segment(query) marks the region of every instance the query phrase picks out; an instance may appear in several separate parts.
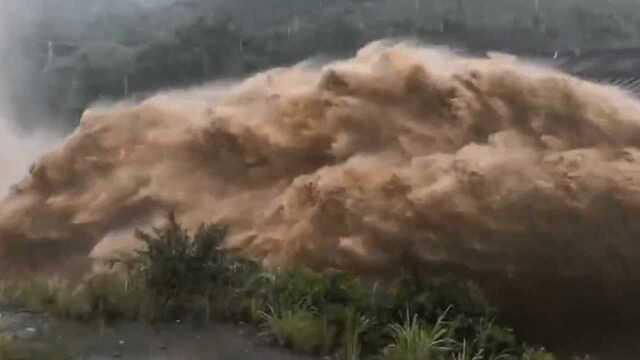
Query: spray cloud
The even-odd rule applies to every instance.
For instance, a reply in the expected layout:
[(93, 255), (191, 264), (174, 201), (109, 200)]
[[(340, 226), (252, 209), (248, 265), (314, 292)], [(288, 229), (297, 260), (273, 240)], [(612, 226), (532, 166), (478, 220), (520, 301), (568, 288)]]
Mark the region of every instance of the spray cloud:
[(51, 131), (40, 128), (36, 131), (24, 131), (17, 118), (13, 101), (17, 96), (28, 96), (26, 68), (24, 66), (22, 37), (35, 27), (42, 5), (39, 1), (17, 1), (9, 0), (2, 2), (2, 9), (0, 13), (0, 56), (3, 60), (0, 66), (0, 197), (6, 196), (11, 186), (27, 175), (29, 167), (43, 152), (51, 148), (60, 136)]

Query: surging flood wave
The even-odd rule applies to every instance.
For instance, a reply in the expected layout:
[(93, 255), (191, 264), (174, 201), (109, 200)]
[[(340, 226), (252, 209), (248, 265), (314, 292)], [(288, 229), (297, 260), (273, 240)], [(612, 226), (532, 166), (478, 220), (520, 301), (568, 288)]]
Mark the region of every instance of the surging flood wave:
[(59, 267), (76, 257), (105, 256), (111, 251), (134, 246), (131, 230), (160, 222), (168, 211), (175, 211), (179, 219), (191, 228), (202, 222), (221, 222), (231, 225), (230, 249), (273, 265), (306, 265), (321, 269), (336, 268), (366, 273), (385, 273), (409, 264), (429, 271), (446, 270), (503, 281), (514, 278), (525, 287), (546, 279), (579, 279), (580, 283), (609, 297), (629, 297), (629, 287), (640, 280), (640, 221), (640, 103), (620, 91), (506, 57), (473, 59), (405, 44), (374, 43), (361, 50), (355, 58), (318, 67), (304, 66), (276, 69), (228, 86), (217, 85), (158, 95), (140, 103), (86, 111), (79, 128), (61, 147), (41, 157), (28, 177), (0, 204), (0, 252), (5, 269)]

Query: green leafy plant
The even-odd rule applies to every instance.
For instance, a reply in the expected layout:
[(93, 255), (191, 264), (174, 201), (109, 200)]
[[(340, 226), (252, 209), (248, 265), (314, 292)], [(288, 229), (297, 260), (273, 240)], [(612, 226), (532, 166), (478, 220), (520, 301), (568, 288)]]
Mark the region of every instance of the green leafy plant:
[(262, 313), (264, 324), (263, 326), (264, 332), (261, 334), (274, 338), (280, 346), (288, 346), (297, 351), (308, 353), (312, 353), (318, 350), (322, 347), (324, 338), (324, 325), (321, 319), (318, 318), (313, 311), (300, 304), (294, 308), (278, 311), (270, 307), (268, 311)]
[(17, 345), (14, 340), (9, 337), (5, 336), (0, 336), (0, 360), (19, 360), (19, 355)]
[(447, 312), (441, 314), (434, 326), (430, 327), (421, 322), (416, 314), (412, 315), (407, 311), (404, 324), (393, 324), (389, 326), (393, 341), (394, 342), (385, 349), (384, 353), (387, 360), (426, 360), (437, 359), (439, 355), (450, 353), (454, 348), (455, 343), (454, 339), (450, 337), (450, 329), (445, 319)]
[(39, 277), (26, 282), (19, 286), (13, 296), (14, 303), (11, 305), (22, 307), (31, 311), (41, 312), (45, 311), (55, 304), (57, 293), (60, 286), (54, 281)]
[(460, 350), (452, 356), (452, 360), (485, 360), (484, 351), (482, 348), (474, 352), (465, 340), (462, 344)]
[(0, 360), (66, 360), (71, 358), (65, 349), (55, 344), (46, 344), (37, 346), (6, 336), (0, 336)]
[(525, 352), (522, 357), (522, 360), (554, 360), (556, 359), (554, 355), (542, 349), (528, 348)]
[(188, 304), (199, 298), (209, 298), (216, 286), (228, 282), (229, 268), (226, 263), (227, 258), (219, 249), (226, 235), (226, 228), (218, 225), (203, 225), (192, 238), (187, 230), (177, 223), (175, 216), (171, 213), (168, 226), (163, 229), (154, 229), (154, 235), (139, 231), (135, 235), (146, 244), (146, 249), (139, 252), (138, 256), (139, 266), (138, 270), (142, 275), (145, 286), (162, 310), (166, 310), (169, 305), (179, 306)]
[(347, 311), (344, 331), (345, 353), (345, 360), (359, 360), (361, 355), (362, 346), (360, 338), (362, 334), (372, 326), (373, 322), (372, 320), (358, 313), (355, 309), (352, 308)]

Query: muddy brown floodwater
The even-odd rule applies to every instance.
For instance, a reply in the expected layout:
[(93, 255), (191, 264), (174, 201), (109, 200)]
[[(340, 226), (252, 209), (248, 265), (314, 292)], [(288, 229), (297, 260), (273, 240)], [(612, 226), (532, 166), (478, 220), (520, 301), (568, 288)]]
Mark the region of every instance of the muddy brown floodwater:
[[(82, 263), (139, 247), (133, 231), (160, 225), (170, 210), (184, 226), (193, 230), (203, 222), (229, 225), (226, 249), (269, 266), (305, 266), (320, 270), (341, 270), (387, 278), (407, 266), (428, 274), (447, 273), (475, 280), (525, 339), (556, 346), (587, 335), (597, 340), (579, 344), (610, 346), (613, 333), (633, 334), (640, 330), (640, 170), (640, 101), (620, 89), (586, 81), (561, 72), (504, 55), (473, 59), (445, 50), (384, 41), (369, 44), (350, 59), (321, 65), (307, 64), (270, 70), (237, 82), (211, 84), (193, 89), (160, 93), (141, 102), (92, 107), (86, 111), (77, 130), (52, 151), (43, 155), (0, 203), (0, 279), (28, 272), (79, 274)], [(222, 341), (218, 346), (231, 346), (232, 341)], [(2, 142), (4, 152), (15, 153)]]

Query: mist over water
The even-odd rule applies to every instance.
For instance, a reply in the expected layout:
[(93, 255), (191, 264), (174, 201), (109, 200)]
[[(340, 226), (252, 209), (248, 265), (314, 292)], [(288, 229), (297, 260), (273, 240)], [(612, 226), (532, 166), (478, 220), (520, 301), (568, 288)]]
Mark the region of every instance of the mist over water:
[(42, 132), (37, 133), (18, 131), (16, 126), (7, 120), (0, 118), (0, 142), (1, 146), (0, 157), (0, 169), (2, 169), (0, 176), (0, 198), (4, 198), (9, 192), (11, 187), (27, 176), (30, 166), (46, 151), (50, 150), (56, 142), (55, 136)]
[[(168, 211), (175, 211), (179, 220), (192, 229), (203, 222), (221, 222), (231, 226), (228, 248), (235, 252), (274, 265), (305, 265), (320, 269), (335, 268), (370, 274), (388, 274), (408, 265), (428, 272), (449, 271), (476, 279), (508, 307), (535, 317), (544, 309), (584, 306), (588, 311), (615, 306), (608, 314), (625, 313), (638, 299), (640, 248), (640, 103), (618, 89), (591, 83), (508, 57), (470, 59), (442, 50), (401, 43), (376, 42), (361, 50), (356, 57), (322, 66), (305, 65), (271, 70), (242, 81), (158, 94), (140, 103), (88, 109), (78, 128), (61, 146), (41, 156), (33, 170), (0, 205), (0, 253), (3, 271), (66, 269), (72, 259), (107, 256), (114, 250), (136, 246), (132, 230), (161, 222)], [(28, 150), (22, 159), (15, 157), (11, 137), (2, 140), (3, 159), (7, 154), (19, 170), (31, 160)], [(2, 179), (9, 184), (21, 171)]]

